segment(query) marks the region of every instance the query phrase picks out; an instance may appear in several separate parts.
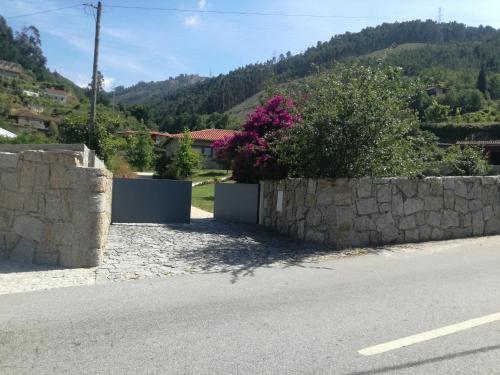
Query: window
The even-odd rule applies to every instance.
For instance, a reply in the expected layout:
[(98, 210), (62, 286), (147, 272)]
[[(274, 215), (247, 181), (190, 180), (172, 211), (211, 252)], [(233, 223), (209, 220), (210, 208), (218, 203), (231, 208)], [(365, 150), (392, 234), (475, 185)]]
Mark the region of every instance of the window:
[(203, 155), (206, 156), (212, 156), (212, 148), (208, 147), (206, 148), (204, 148), (203, 151)]

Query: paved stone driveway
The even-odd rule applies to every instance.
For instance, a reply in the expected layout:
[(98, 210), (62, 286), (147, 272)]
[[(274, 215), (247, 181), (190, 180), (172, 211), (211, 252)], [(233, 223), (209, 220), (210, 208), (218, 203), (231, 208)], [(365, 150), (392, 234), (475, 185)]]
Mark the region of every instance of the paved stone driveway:
[(28, 291), (58, 287), (95, 284), (103, 282), (164, 277), (177, 274), (186, 274), (204, 272), (231, 272), (233, 282), (241, 276), (250, 275), (259, 267), (265, 267), (277, 262), (287, 265), (296, 264), (307, 258), (320, 255), (327, 252), (327, 248), (295, 241), (255, 226), (224, 223), (216, 222), (210, 219), (192, 220), (192, 224), (154, 225), (133, 225), (123, 224), (111, 226), (105, 258), (102, 266), (90, 269), (62, 269), (54, 267), (31, 266), (10, 262), (0, 262), (0, 294)]
[(328, 248), (295, 241), (256, 226), (222, 223), (207, 219), (208, 220), (193, 220), (192, 224), (150, 225), (113, 225), (110, 232), (104, 263), (96, 272), (98, 282), (108, 280), (112, 281), (133, 279), (154, 278), (172, 275), (206, 272), (231, 272), (235, 280), (242, 275), (252, 274), (255, 269), (277, 262), (296, 263), (308, 257), (326, 252)]

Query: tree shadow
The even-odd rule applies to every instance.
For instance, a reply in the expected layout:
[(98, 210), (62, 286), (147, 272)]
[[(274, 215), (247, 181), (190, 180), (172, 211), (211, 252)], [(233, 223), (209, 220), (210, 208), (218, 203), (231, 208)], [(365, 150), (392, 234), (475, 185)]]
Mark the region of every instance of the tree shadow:
[(373, 375), (402, 370), (411, 368), (423, 365), (435, 363), (461, 357), (468, 356), (472, 355), (500, 349), (500, 345), (491, 345), (483, 348), (460, 352), (456, 353), (427, 359), (419, 361), (415, 361), (399, 365), (389, 366), (383, 367), (376, 369), (366, 371), (354, 372), (349, 373), (346, 375)]
[[(260, 226), (216, 221), (211, 219), (196, 219), (190, 224), (170, 224), (166, 226), (176, 231), (187, 232), (197, 236), (197, 242), (203, 240), (203, 246), (192, 246), (177, 252), (173, 255), (176, 261), (196, 265), (203, 273), (220, 272), (232, 274), (231, 282), (235, 284), (241, 276), (253, 276), (258, 268), (268, 268), (272, 266), (314, 268), (328, 270), (332, 270), (332, 268), (320, 266), (316, 258), (327, 255), (339, 255), (346, 252), (335, 250), (332, 246), (315, 244), (290, 238)], [(365, 249), (365, 252), (376, 253), (389, 249), (386, 247)]]

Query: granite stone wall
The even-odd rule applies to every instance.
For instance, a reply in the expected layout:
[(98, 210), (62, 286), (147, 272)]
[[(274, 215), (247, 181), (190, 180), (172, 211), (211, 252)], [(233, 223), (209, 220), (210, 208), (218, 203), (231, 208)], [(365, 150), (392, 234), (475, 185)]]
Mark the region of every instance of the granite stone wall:
[(14, 152), (0, 152), (0, 258), (45, 265), (59, 265), (72, 268), (97, 266), (100, 262), (106, 243), (111, 214), (112, 174), (104, 168), (88, 167), (96, 161), (90, 161), (88, 151), (85, 147), (80, 151), (59, 149), (41, 150), (30, 150), (22, 147), (10, 149)]
[(261, 182), (260, 224), (292, 237), (325, 244), (331, 244), (338, 248), (397, 243), (405, 243), (500, 234), (500, 176), (482, 177), (438, 177), (419, 179), (398, 178), (327, 179), (293, 179)]

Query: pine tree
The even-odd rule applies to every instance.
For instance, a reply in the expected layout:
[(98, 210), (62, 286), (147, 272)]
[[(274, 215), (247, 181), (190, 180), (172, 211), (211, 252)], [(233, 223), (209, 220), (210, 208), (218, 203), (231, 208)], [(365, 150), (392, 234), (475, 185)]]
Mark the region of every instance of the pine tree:
[(476, 85), (477, 87), (483, 94), (488, 95), (488, 84), (486, 70), (485, 65), (483, 64), (480, 71), (478, 76)]

